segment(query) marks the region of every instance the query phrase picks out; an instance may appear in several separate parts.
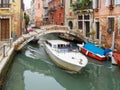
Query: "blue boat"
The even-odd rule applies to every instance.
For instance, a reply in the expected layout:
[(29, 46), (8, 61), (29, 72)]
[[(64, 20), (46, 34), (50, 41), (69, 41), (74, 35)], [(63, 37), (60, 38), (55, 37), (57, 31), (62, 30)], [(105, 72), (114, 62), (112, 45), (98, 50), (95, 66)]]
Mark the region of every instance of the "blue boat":
[(111, 50), (108, 48), (104, 49), (90, 42), (87, 43), (83, 45), (78, 44), (79, 48), (79, 51), (88, 56), (96, 59), (102, 61), (102, 60), (106, 60), (106, 54), (107, 54), (112, 51), (113, 50)]

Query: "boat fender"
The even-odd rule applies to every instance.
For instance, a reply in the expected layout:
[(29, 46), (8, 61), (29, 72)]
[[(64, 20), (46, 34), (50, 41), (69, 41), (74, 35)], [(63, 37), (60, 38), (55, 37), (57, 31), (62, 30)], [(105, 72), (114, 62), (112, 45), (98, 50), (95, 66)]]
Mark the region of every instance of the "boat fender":
[(85, 54), (88, 55), (88, 49)]

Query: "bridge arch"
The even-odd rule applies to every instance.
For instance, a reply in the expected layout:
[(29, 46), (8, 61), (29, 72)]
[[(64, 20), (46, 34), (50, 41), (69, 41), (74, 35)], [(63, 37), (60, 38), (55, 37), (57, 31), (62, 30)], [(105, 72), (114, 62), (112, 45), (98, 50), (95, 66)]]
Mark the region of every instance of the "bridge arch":
[(77, 32), (76, 32), (72, 30), (70, 30), (68, 26), (64, 26), (55, 25), (51, 26), (47, 27), (49, 26), (41, 28), (41, 31), (40, 29), (36, 30), (33, 31), (28, 33), (28, 34), (23, 35), (14, 42), (14, 48), (15, 46), (16, 50), (20, 50), (23, 46), (32, 40), (37, 37), (39, 37), (43, 35), (45, 35), (51, 33), (65, 33), (75, 36), (79, 38), (83, 38), (84, 40), (84, 37)]

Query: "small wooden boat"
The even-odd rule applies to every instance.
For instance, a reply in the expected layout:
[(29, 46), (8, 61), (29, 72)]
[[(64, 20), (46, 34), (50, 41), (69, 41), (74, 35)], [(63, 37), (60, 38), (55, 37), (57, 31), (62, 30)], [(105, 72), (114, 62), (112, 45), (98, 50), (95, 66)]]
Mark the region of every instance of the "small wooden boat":
[(106, 54), (110, 52), (111, 52), (111, 50), (107, 48), (106, 50), (105, 50), (98, 46), (92, 43), (89, 42), (85, 44), (78, 44), (79, 48), (79, 51), (88, 56), (98, 60), (100, 61), (107, 60)]
[(73, 41), (74, 41), (75, 38), (74, 37), (69, 35), (70, 34), (59, 34), (59, 38), (66, 40)]
[(30, 43), (37, 44), (39, 40), (39, 38), (35, 37), (34, 39), (30, 41)]
[(82, 54), (78, 51), (78, 47), (76, 50), (75, 48), (73, 49), (70, 44), (71, 43), (61, 40), (47, 40), (45, 44), (45, 49), (48, 54), (53, 62), (58, 66), (65, 69), (76, 72), (79, 72), (82, 68), (86, 66), (88, 62), (88, 59)]

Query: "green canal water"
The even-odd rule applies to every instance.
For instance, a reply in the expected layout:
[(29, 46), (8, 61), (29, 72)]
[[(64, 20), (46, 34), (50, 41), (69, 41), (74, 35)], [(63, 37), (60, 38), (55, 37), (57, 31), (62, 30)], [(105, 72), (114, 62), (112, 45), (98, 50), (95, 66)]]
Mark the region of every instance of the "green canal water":
[[(120, 68), (116, 66), (111, 65), (111, 62), (109, 61), (101, 62), (88, 58), (89, 59), (89, 63), (88, 64), (80, 73), (76, 74), (69, 71), (64, 70), (58, 67), (53, 63), (52, 63), (50, 59), (44, 50), (44, 47), (39, 46), (41, 45), (35, 45), (29, 44), (20, 51), (22, 52), (17, 53), (15, 57), (14, 56), (14, 61), (12, 66), (10, 70), (5, 84), (3, 90), (120, 90)], [(51, 35), (47, 38), (51, 39), (52, 35)], [(32, 51), (31, 49), (32, 46)]]

